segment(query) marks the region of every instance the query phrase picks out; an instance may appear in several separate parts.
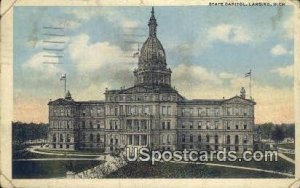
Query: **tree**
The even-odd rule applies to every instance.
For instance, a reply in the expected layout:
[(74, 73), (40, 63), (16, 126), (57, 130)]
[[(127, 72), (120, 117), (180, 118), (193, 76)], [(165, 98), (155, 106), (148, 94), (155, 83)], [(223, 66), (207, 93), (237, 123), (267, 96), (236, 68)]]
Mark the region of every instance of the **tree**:
[(283, 130), (282, 126), (276, 125), (273, 130), (271, 134), (272, 139), (277, 143), (281, 141), (285, 138), (284, 130)]

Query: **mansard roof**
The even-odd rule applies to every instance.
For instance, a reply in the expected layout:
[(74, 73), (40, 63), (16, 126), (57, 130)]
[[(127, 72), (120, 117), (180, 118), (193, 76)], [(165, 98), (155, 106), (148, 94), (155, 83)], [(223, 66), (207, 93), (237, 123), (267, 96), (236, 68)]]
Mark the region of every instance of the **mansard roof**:
[(194, 104), (209, 105), (220, 105), (224, 100), (208, 99), (193, 99), (191, 100), (184, 100), (179, 102), (179, 104), (189, 104), (193, 105)]
[(99, 104), (104, 105), (105, 103), (106, 102), (102, 100), (98, 100), (82, 101), (78, 101), (70, 100), (63, 98), (59, 98), (59, 99), (52, 101), (49, 102), (48, 105), (77, 105), (92, 104)]
[(228, 99), (200, 99), (184, 100), (179, 102), (179, 104), (189, 104), (194, 105), (192, 104), (199, 105), (217, 105), (234, 103), (245, 104), (249, 104), (253, 105), (257, 104), (252, 100), (248, 99), (245, 99), (239, 96), (235, 96)]
[(104, 105), (105, 103), (105, 101), (101, 100), (91, 100), (87, 101), (77, 101), (76, 103), (80, 105), (83, 104), (83, 105), (86, 104), (100, 104)]
[(57, 99), (53, 101), (49, 101), (48, 105), (73, 105), (77, 103), (72, 99), (71, 100), (63, 98), (58, 98), (60, 99)]

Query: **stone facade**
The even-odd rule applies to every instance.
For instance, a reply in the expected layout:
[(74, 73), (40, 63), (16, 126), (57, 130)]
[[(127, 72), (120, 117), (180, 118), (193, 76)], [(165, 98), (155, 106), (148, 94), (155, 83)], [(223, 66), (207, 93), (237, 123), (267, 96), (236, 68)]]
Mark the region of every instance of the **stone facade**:
[(135, 81), (134, 86), (126, 89), (110, 90), (105, 90), (105, 101), (74, 101), (68, 91), (66, 97), (49, 102), (49, 143), (51, 148), (72, 150), (81, 149), (89, 149), (104, 150), (109, 153), (125, 147), (148, 147), (154, 149), (173, 150), (177, 149), (218, 150), (225, 148), (238, 151), (253, 150), (254, 101), (246, 98), (245, 91), (242, 87), (240, 96), (236, 96), (228, 99), (211, 100), (201, 99), (188, 100), (179, 94), (171, 85), (171, 70), (167, 66), (164, 48), (156, 36), (157, 23), (152, 9), (149, 24), (149, 35), (140, 52), (138, 66), (134, 71)]

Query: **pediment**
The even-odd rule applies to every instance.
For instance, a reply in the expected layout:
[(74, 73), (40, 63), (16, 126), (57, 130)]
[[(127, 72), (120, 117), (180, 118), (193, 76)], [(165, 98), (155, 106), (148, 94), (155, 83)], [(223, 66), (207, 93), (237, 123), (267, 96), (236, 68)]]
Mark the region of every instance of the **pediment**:
[(151, 90), (141, 86), (137, 86), (135, 87), (129, 88), (124, 91), (122, 91), (122, 93), (127, 94), (142, 93), (151, 91)]
[(224, 101), (225, 104), (233, 104), (231, 103), (240, 104), (247, 104), (251, 105), (255, 104), (255, 102), (251, 100), (242, 98), (238, 96), (234, 96), (236, 97), (233, 97)]
[(51, 101), (47, 104), (50, 105), (69, 105), (74, 104), (76, 103), (72, 100), (68, 100), (61, 98), (58, 99), (53, 101)]

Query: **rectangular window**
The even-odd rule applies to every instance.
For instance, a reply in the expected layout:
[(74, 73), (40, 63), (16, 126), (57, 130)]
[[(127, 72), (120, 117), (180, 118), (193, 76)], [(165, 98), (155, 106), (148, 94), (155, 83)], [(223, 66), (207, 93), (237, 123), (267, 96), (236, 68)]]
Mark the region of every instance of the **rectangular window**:
[(207, 117), (208, 115), (209, 117), (209, 108), (206, 108), (206, 113), (205, 111)]
[(217, 108), (215, 108), (215, 116), (219, 116), (219, 109)]
[(190, 135), (190, 142), (193, 142), (193, 135)]
[(171, 115), (171, 107), (169, 105), (167, 108), (167, 115)]
[(128, 119), (126, 122), (127, 128), (128, 129), (132, 129), (132, 120)]
[(198, 116), (201, 116), (202, 108), (198, 108)]
[(182, 122), (182, 127), (184, 130), (185, 126), (185, 122)]
[(127, 144), (132, 145), (132, 140), (133, 136), (131, 135), (129, 135), (129, 143)]
[(189, 116), (193, 116), (193, 108), (190, 108), (189, 111)]
[(206, 129), (210, 129), (210, 122), (208, 120), (206, 123)]
[(167, 122), (167, 129), (170, 130), (170, 122)]
[(165, 122), (162, 122), (162, 129), (165, 129)]
[(227, 120), (226, 122), (226, 126), (229, 131), (230, 129), (230, 124)]
[(193, 122), (189, 122), (190, 125), (190, 129), (193, 129)]
[(167, 115), (167, 107), (162, 107), (162, 115)]
[(219, 122), (217, 121), (215, 121), (215, 129), (218, 129), (219, 127)]
[(113, 128), (113, 123), (111, 119), (109, 123), (110, 125), (110, 130), (114, 129)]
[(198, 129), (202, 129), (202, 121), (199, 121), (198, 124)]

